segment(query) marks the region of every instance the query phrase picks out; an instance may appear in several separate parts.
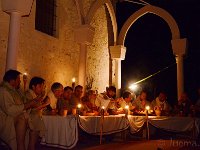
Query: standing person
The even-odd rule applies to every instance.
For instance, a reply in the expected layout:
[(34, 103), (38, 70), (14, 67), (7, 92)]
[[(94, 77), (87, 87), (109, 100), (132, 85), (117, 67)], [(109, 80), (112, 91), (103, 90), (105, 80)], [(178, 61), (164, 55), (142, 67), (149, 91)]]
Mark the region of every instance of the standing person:
[(30, 109), (35, 107), (37, 103), (36, 99), (34, 99), (28, 102), (24, 103), (25, 99), (25, 96), (23, 96), (19, 89), (21, 80), (20, 79), (20, 72), (16, 70), (8, 70), (5, 74), (3, 78), (3, 81), (0, 86), (0, 123), (0, 138), (8, 144), (12, 150), (25, 150), (25, 137), (27, 126), (28, 115), (26, 114), (26, 110)]
[[(39, 135), (40, 137), (44, 136), (45, 132), (45, 127), (44, 123), (42, 119), (42, 110), (43, 110), (41, 106), (47, 106), (41, 101), (39, 101), (36, 106), (38, 107), (34, 108), (33, 108), (30, 110), (28, 123), (29, 125), (30, 130), (29, 133), (29, 142), (28, 149), (31, 150), (35, 150), (35, 145), (37, 141)], [(43, 78), (37, 77), (33, 77), (30, 82), (29, 87), (29, 89), (25, 94), (28, 100), (29, 101), (30, 101), (38, 97), (44, 98), (45, 81)]]

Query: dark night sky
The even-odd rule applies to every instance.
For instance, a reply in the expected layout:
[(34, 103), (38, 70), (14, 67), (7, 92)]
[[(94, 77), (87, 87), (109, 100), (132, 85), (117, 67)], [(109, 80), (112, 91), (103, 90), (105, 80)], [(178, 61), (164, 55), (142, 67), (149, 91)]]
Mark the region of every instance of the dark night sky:
[[(137, 81), (142, 79), (170, 65), (171, 67), (151, 78), (141, 83), (140, 86), (144, 89), (148, 91), (151, 99), (160, 91), (158, 90), (163, 90), (167, 92), (169, 101), (173, 104), (176, 100), (177, 87), (176, 82), (176, 69), (175, 58), (172, 51), (171, 44), (171, 32), (167, 24), (164, 20), (157, 16), (152, 14), (146, 14), (134, 23), (129, 30), (125, 41), (125, 45), (127, 49), (126, 55), (126, 59), (122, 63), (122, 89), (125, 89), (131, 81)], [(155, 6), (161, 7), (167, 11), (173, 16), (177, 23), (179, 27), (181, 35), (181, 38), (188, 38), (188, 49), (187, 54), (184, 59), (184, 65), (185, 91), (187, 91), (192, 100), (195, 100), (195, 94), (197, 87), (200, 87), (200, 14), (200, 0), (145, 0), (149, 3)], [(141, 5), (135, 4), (128, 2), (117, 2), (117, 19), (119, 31), (126, 20), (129, 16), (143, 6)]]

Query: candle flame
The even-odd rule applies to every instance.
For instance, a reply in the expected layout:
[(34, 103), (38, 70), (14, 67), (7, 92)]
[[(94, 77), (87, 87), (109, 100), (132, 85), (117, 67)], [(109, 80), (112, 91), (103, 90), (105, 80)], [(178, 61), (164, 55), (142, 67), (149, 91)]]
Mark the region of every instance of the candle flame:
[(75, 77), (74, 78), (73, 76), (72, 81), (74, 84), (76, 80), (75, 81)]
[(145, 108), (146, 110), (150, 110), (150, 106), (146, 106)]
[(81, 104), (79, 104), (76, 106), (80, 109), (81, 108)]
[(127, 105), (126, 104), (125, 109), (129, 109), (129, 106)]

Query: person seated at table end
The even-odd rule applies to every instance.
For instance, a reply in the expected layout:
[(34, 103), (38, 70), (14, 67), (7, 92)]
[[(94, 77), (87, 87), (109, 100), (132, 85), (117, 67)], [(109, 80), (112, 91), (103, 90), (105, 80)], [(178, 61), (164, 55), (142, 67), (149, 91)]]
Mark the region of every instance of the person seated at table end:
[(20, 76), (20, 72), (16, 70), (9, 70), (4, 74), (3, 81), (0, 85), (0, 128), (1, 134), (0, 132), (0, 137), (4, 142), (8, 144), (10, 148), (14, 150), (17, 149), (25, 149), (26, 134), (27, 126), (27, 122), (29, 118), (28, 112), (27, 111), (31, 108), (35, 108), (37, 103), (42, 99), (36, 99), (26, 102), (26, 99), (23, 93), (20, 89), (20, 81), (21, 83)]
[[(37, 103), (37, 107), (30, 110), (28, 122), (29, 130), (30, 128), (29, 135), (29, 142), (28, 149), (31, 150), (35, 150), (35, 146), (38, 138), (38, 136), (43, 137), (45, 134), (45, 127), (44, 123), (42, 119), (42, 111), (45, 106), (46, 108), (46, 105), (42, 102), (44, 101), (38, 101)], [(33, 77), (30, 82), (29, 86), (29, 90), (25, 92), (25, 95), (28, 101), (30, 101), (37, 98), (38, 97), (44, 99), (45, 89), (45, 81), (43, 78), (37, 77)]]
[(176, 114), (178, 114), (180, 116), (190, 116), (194, 115), (194, 111), (193, 106), (190, 99), (189, 98), (186, 92), (183, 92), (178, 100), (177, 106), (176, 104), (175, 107)]

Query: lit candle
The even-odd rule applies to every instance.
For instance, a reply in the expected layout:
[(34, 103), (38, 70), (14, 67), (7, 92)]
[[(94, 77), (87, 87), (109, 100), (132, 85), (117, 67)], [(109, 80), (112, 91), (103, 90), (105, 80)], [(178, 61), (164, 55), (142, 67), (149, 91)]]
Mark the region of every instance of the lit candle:
[(146, 117), (147, 121), (146, 119), (147, 129), (147, 138), (149, 141), (149, 127), (148, 123), (149, 125), (148, 120), (148, 111), (150, 110), (150, 106), (147, 105), (145, 108), (146, 110)]
[(77, 105), (78, 111), (78, 115), (80, 115), (80, 110), (82, 105), (80, 104)]
[(75, 85), (75, 77), (73, 77), (72, 80), (72, 87), (74, 91)]
[(129, 107), (127, 104), (125, 107), (125, 117), (129, 116), (128, 115)]
[(147, 106), (145, 107), (146, 111), (146, 115), (148, 115), (148, 111), (150, 110), (150, 106)]
[(105, 107), (103, 105), (101, 108), (101, 115), (105, 115), (104, 114)]

